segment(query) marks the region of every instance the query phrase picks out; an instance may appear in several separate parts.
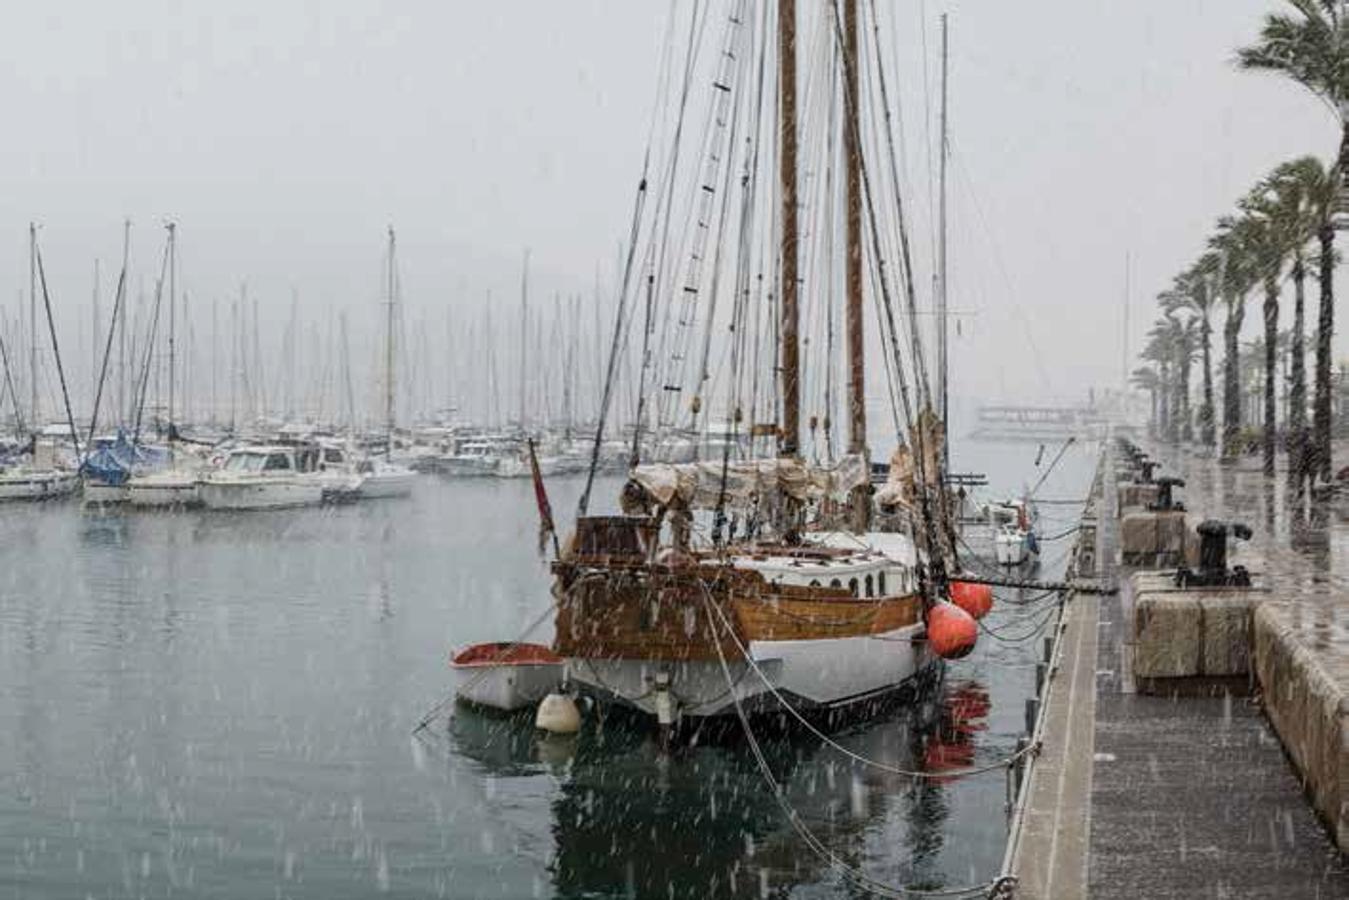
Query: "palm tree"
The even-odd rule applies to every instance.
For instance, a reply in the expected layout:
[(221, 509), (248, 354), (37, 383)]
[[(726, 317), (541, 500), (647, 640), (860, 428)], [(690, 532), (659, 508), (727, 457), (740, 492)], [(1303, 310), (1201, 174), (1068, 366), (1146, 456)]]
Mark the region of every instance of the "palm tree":
[(1263, 471), (1267, 477), (1274, 477), (1277, 450), (1276, 359), (1278, 345), (1279, 281), (1284, 258), (1299, 240), (1297, 229), (1295, 188), (1279, 177), (1277, 169), (1270, 177), (1261, 181), (1239, 204), (1248, 227), (1254, 271), (1264, 288), (1263, 316), (1264, 328), (1264, 358)]
[(1225, 353), (1223, 375), (1223, 458), (1230, 459), (1236, 455), (1242, 420), (1240, 395), (1239, 336), (1244, 319), (1246, 296), (1255, 283), (1253, 245), (1256, 241), (1253, 224), (1249, 219), (1226, 217), (1219, 220), (1218, 232), (1210, 240), (1210, 246), (1219, 256), (1216, 285), (1226, 307), (1227, 314), (1224, 326), (1224, 341)]
[(1291, 13), (1267, 15), (1257, 43), (1238, 51), (1238, 64), (1245, 69), (1277, 72), (1290, 77), (1328, 105), (1339, 120), (1341, 139), (1335, 164), (1325, 173), (1324, 194), (1320, 200), (1325, 213), (1315, 232), (1321, 248), (1319, 261), (1320, 295), (1316, 352), (1316, 376), (1313, 418), (1313, 472), (1323, 480), (1330, 479), (1331, 385), (1330, 343), (1333, 330), (1333, 303), (1334, 227), (1331, 219), (1349, 169), (1349, 16), (1341, 0), (1287, 0), (1292, 9)]
[(1131, 384), (1142, 390), (1148, 391), (1150, 398), (1150, 412), (1149, 429), (1150, 433), (1156, 434), (1157, 430), (1158, 410), (1158, 398), (1161, 382), (1156, 369), (1150, 366), (1145, 366), (1134, 370), (1130, 377)]
[[(1317, 158), (1306, 156), (1279, 166), (1269, 178), (1280, 199), (1278, 215), (1284, 222), (1292, 263), (1290, 272), (1294, 288), (1294, 319), (1290, 341), (1290, 385), (1288, 417), (1290, 472), (1298, 497), (1304, 493), (1306, 479), (1313, 477), (1311, 448), (1306, 419), (1307, 395), (1305, 361), (1305, 281), (1307, 269), (1304, 247), (1313, 238), (1323, 240), (1332, 262), (1322, 274), (1328, 279), (1333, 276), (1333, 229), (1329, 227), (1335, 192), (1333, 182)], [(1327, 441), (1329, 436), (1329, 390), (1330, 334), (1333, 310), (1332, 292), (1327, 281), (1323, 286), (1325, 328), (1324, 375), (1321, 369), (1319, 327), (1318, 332), (1318, 397), (1323, 393), (1325, 398), (1324, 423)], [(1322, 377), (1326, 380), (1326, 388), (1320, 388)]]
[(1215, 441), (1211, 346), (1212, 327), (1210, 318), (1217, 292), (1211, 289), (1211, 283), (1218, 268), (1218, 255), (1209, 251), (1195, 265), (1177, 278), (1175, 284), (1175, 291), (1186, 298), (1187, 304), (1197, 315), (1202, 364), (1202, 395), (1198, 418), (1200, 442), (1211, 448)]
[(1177, 390), (1177, 377), (1178, 373), (1176, 348), (1178, 324), (1171, 314), (1165, 314), (1154, 323), (1148, 334), (1148, 341), (1142, 353), (1142, 358), (1155, 364), (1158, 372), (1158, 435), (1163, 440), (1174, 442), (1178, 437), (1177, 429), (1180, 419), (1180, 402)]
[(1170, 421), (1173, 440), (1193, 441), (1193, 419), (1190, 406), (1190, 372), (1198, 339), (1198, 324), (1185, 294), (1175, 289), (1163, 292), (1157, 299), (1163, 311), (1167, 330), (1166, 338), (1174, 374)]

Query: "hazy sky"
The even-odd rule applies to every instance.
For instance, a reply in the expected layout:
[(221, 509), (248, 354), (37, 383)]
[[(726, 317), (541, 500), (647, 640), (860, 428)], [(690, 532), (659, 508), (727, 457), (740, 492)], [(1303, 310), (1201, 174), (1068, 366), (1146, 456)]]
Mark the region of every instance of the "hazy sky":
[[(179, 221), (184, 282), (197, 298), (230, 296), (245, 277), (275, 323), (284, 322), (294, 287), (306, 311), (329, 305), (374, 315), (386, 224), (398, 227), (408, 312), (441, 317), (446, 303), (479, 309), (487, 289), (514, 296), (522, 248), (531, 247), (540, 292), (588, 290), (598, 264), (608, 276), (627, 221), (646, 136), (667, 4), (653, 2), (261, 3), (184, 4), (125, 2), (10, 4), (0, 36), (0, 106), (8, 123), (0, 154), (0, 261), (0, 301), (9, 308), (26, 280), (26, 222), (39, 220), (55, 298), (64, 308), (88, 302), (93, 257), (114, 268), (123, 216), (134, 220), (137, 257), (148, 274), (167, 217)], [(955, 343), (958, 392), (987, 398), (1078, 397), (1088, 384), (1118, 384), (1125, 252), (1132, 254), (1134, 347), (1152, 316), (1152, 296), (1198, 253), (1215, 220), (1261, 173), (1295, 154), (1334, 152), (1338, 126), (1320, 104), (1277, 78), (1237, 72), (1231, 58), (1276, 0), (970, 0), (896, 0), (908, 176), (922, 259), (930, 259), (928, 123), (935, 114), (937, 15), (952, 14), (952, 307), (970, 312)]]

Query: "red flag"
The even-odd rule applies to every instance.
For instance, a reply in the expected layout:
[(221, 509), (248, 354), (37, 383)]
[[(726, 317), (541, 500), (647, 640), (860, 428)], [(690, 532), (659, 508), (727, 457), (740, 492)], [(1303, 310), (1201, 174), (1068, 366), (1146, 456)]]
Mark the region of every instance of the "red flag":
[(542, 555), (545, 549), (549, 535), (551, 534), (555, 557), (561, 557), (550, 504), (537, 459), (534, 439), (529, 439), (527, 443), (531, 472), (540, 521), (538, 552)]

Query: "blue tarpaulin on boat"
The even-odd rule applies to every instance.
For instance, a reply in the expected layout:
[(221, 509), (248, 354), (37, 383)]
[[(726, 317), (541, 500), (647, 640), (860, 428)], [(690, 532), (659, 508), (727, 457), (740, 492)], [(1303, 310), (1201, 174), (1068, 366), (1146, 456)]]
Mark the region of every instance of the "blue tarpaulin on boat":
[(88, 456), (81, 467), (81, 472), (86, 478), (110, 485), (122, 485), (130, 478), (134, 469), (156, 468), (163, 465), (167, 457), (163, 450), (134, 445), (120, 429), (115, 439), (99, 441), (94, 452)]

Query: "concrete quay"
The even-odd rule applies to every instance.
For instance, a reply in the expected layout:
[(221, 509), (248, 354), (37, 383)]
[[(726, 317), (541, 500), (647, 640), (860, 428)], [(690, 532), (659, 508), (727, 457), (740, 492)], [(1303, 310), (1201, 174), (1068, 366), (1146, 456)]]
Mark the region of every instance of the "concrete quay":
[[(1013, 876), (1003, 895), (1021, 898), (1349, 898), (1349, 588), (1336, 571), (1349, 571), (1349, 528), (1327, 509), (1312, 513), (1310, 528), (1289, 506), (1279, 479), (1272, 486), (1257, 472), (1165, 448), (1144, 448), (1163, 465), (1158, 473), (1187, 481), (1175, 494), (1186, 506), (1183, 544), (1178, 542), (1174, 519), (1157, 528), (1143, 523), (1152, 491), (1118, 486), (1117, 477), (1128, 472), (1114, 441), (1108, 441), (1086, 511), (1095, 547), (1079, 547), (1074, 557), (1095, 568), (1076, 572), (1118, 584), (1118, 593), (1101, 596), (1070, 594), (1062, 608), (1052, 666), (1041, 695), (1037, 734), (1041, 750), (1021, 777), (1005, 869)], [(1177, 588), (1173, 567), (1198, 564), (1194, 527), (1203, 518), (1246, 521), (1256, 534), (1229, 551), (1229, 564), (1247, 567), (1253, 587)], [(1132, 520), (1130, 562), (1149, 556), (1138, 541), (1157, 540), (1151, 567), (1125, 566), (1121, 520)]]

